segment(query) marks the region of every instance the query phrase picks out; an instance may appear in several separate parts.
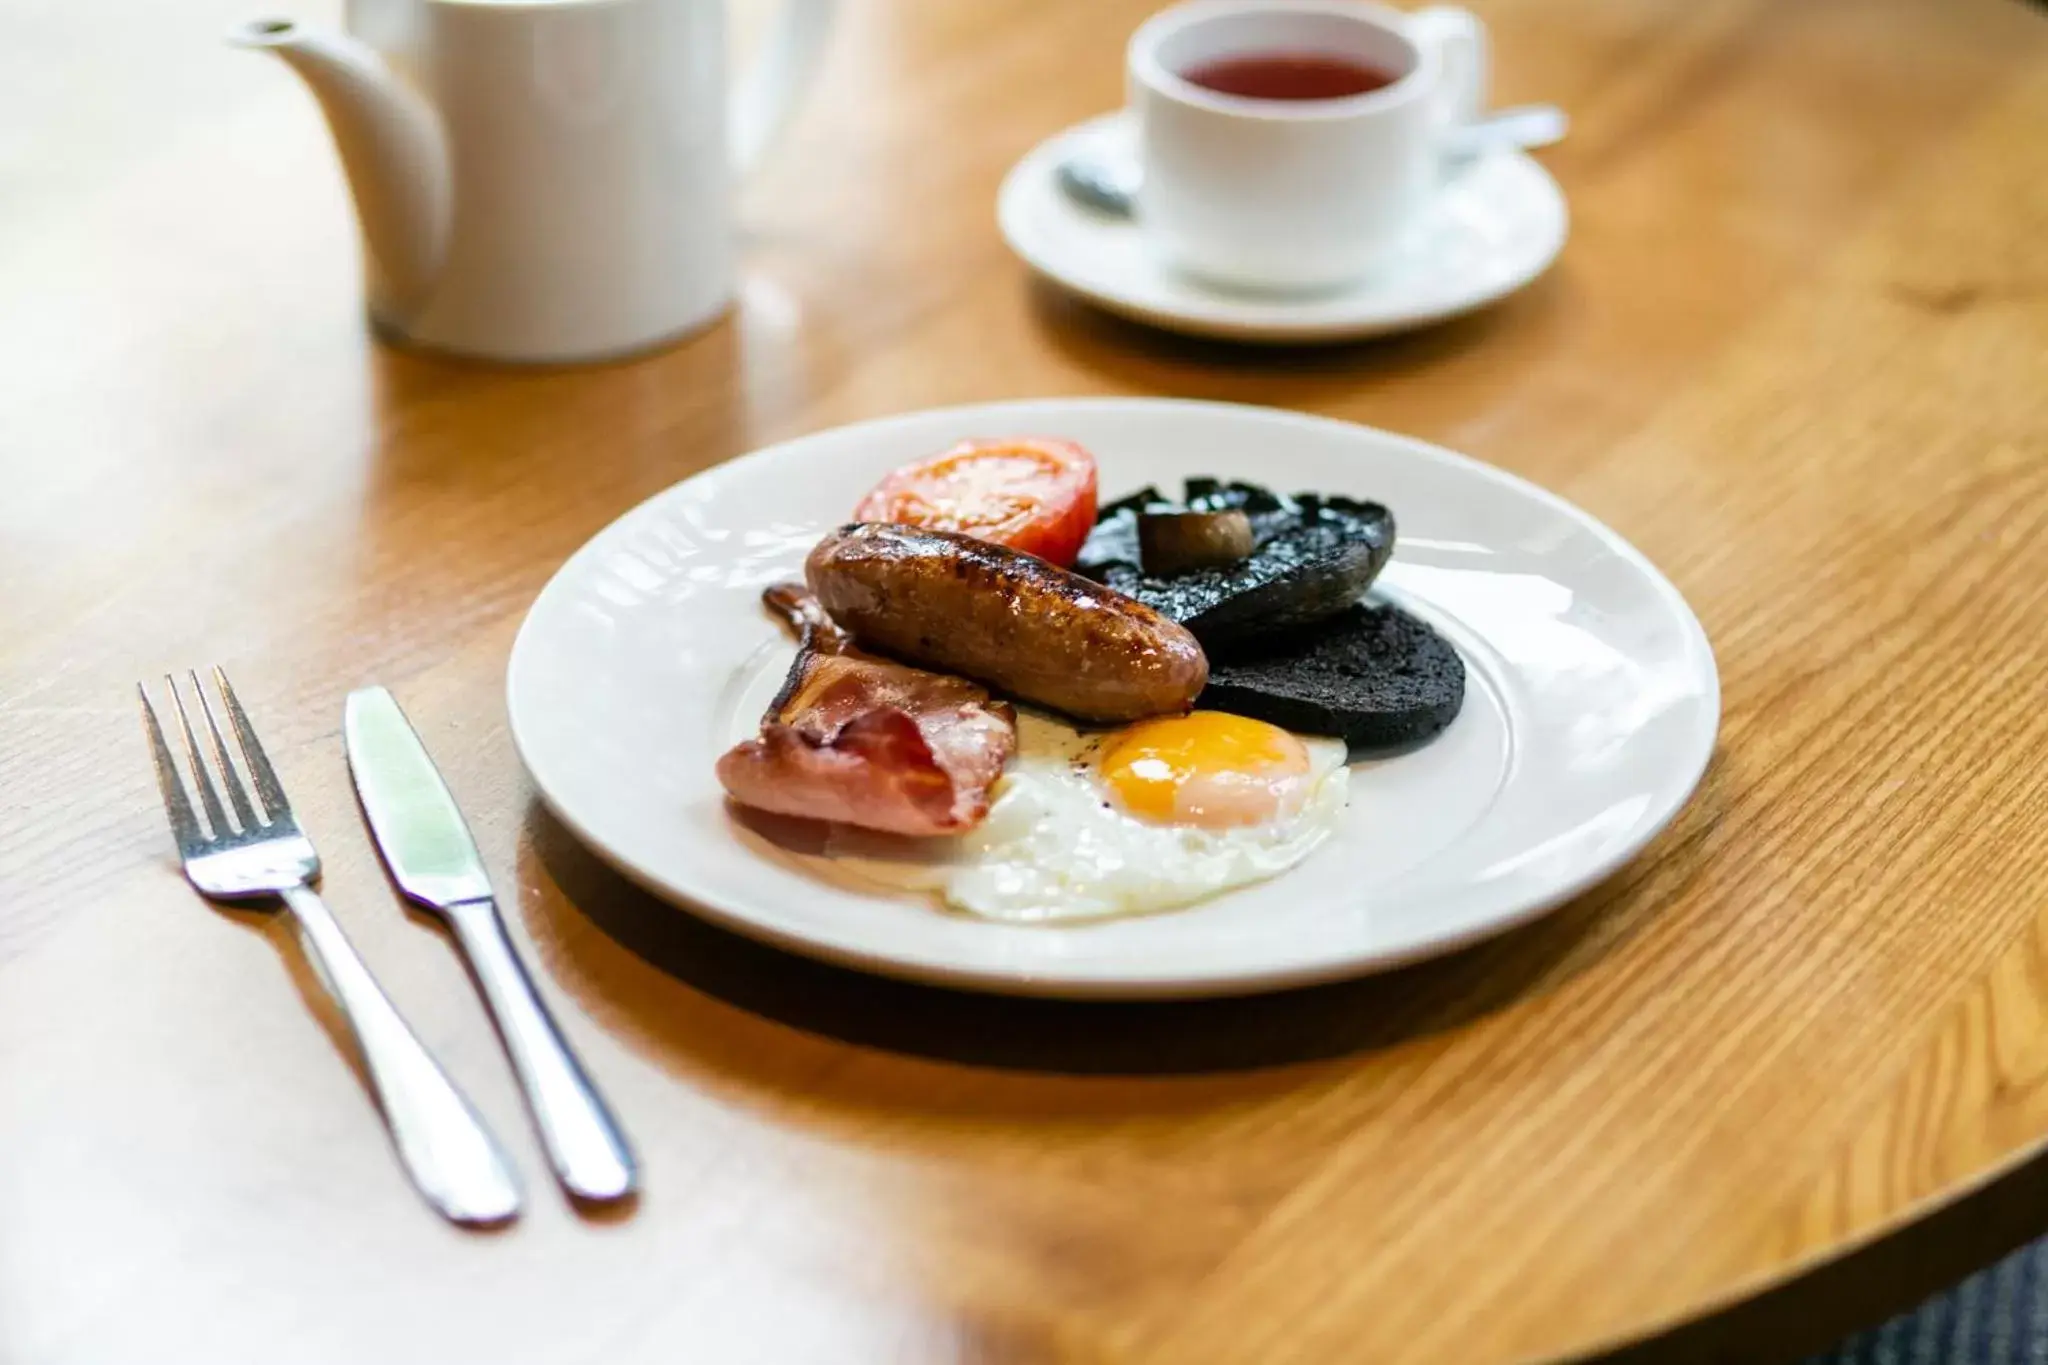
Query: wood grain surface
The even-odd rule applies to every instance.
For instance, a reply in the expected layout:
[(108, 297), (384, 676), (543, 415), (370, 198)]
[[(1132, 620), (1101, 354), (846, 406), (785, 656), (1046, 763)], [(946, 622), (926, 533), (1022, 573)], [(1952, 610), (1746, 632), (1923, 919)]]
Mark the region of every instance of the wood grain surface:
[[(1544, 156), (1571, 197), (1574, 236), (1552, 275), (1492, 312), (1402, 341), (1318, 351), (1245, 353), (1118, 325), (1027, 281), (991, 221), (999, 177), (1037, 139), (1119, 102), (1121, 43), (1151, 0), (851, 0), (814, 104), (744, 203), (749, 254), (735, 316), (686, 344), (631, 364), (548, 372), (470, 368), (389, 351), (364, 334), (351, 210), (315, 108), (282, 67), (217, 43), (238, 3), (107, 1), (0, 9), (0, 1294), (0, 1361), (53, 1362), (1525, 1361), (1607, 1348), (1764, 1293), (1853, 1246), (1956, 1232), (1931, 1212), (2002, 1171), (2041, 1169), (2048, 1112), (2048, 17), (2005, 0), (1484, 0), (1504, 102), (1553, 98), (1575, 118), (1572, 140)], [(596, 865), (534, 804), (503, 725), (502, 665), (525, 604), (570, 550), (637, 499), (752, 446), (851, 419), (960, 400), (1075, 393), (1171, 394), (1272, 403), (1415, 433), (1535, 478), (1620, 529), (1679, 584), (1714, 640), (1727, 702), (1721, 749), (1695, 802), (1635, 865), (1511, 938), (1395, 976), (1266, 998), (1165, 1007), (1000, 1002), (866, 979), (744, 943), (647, 899)], [(400, 1004), (514, 1147), (534, 1196), (520, 1225), (480, 1236), (437, 1223), (406, 1187), (318, 990), (279, 920), (208, 909), (179, 880), (132, 709), (134, 678), (216, 660), (233, 670), (326, 861), (328, 899)], [(495, 1040), (449, 943), (393, 899), (353, 806), (337, 731), (344, 692), (379, 680), (401, 696), (464, 804), (549, 994), (644, 1154), (647, 1193), (623, 1215), (579, 1216), (551, 1190)], [(1829, 1302), (1697, 1350), (1762, 1361), (1897, 1305), (1837, 1274)], [(1989, 1243), (1927, 1247), (1926, 1264), (1990, 1256)]]

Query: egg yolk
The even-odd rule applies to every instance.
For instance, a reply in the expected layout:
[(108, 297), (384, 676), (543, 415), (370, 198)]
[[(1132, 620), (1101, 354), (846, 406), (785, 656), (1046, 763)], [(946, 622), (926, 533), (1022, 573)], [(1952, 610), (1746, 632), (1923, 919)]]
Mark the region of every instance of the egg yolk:
[(1134, 817), (1157, 823), (1222, 828), (1260, 824), (1297, 811), (1308, 796), (1310, 765), (1308, 750), (1294, 735), (1264, 722), (1218, 712), (1196, 712), (1186, 716), (1142, 722), (1123, 731), (1110, 743), (1100, 762), (1101, 777), (1117, 805)]

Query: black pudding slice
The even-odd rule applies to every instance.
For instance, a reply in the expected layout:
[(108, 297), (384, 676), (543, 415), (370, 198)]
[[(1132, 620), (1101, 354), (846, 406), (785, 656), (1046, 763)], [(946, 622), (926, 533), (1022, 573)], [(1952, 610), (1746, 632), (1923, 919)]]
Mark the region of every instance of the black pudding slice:
[[(1077, 571), (1147, 605), (1185, 626), (1209, 651), (1234, 650), (1336, 615), (1357, 602), (1390, 557), (1396, 534), (1393, 516), (1382, 504), (1314, 494), (1278, 495), (1256, 485), (1190, 478), (1182, 502), (1175, 504), (1150, 487), (1103, 508), (1075, 566)], [(1143, 511), (1245, 511), (1254, 531), (1255, 549), (1248, 558), (1232, 564), (1162, 576), (1143, 572), (1137, 521)]]
[(1255, 657), (1212, 662), (1210, 678), (1196, 705), (1263, 720), (1299, 733), (1342, 737), (1355, 750), (1413, 745), (1435, 736), (1458, 715), (1465, 695), (1465, 667), (1456, 649), (1426, 623), (1392, 605), (1361, 605), (1260, 650)]

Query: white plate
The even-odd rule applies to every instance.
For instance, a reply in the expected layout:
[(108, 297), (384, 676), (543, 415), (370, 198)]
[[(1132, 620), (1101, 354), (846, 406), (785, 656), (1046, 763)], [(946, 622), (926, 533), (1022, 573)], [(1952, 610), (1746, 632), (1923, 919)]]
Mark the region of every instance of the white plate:
[[(677, 485), (629, 512), (578, 550), (538, 597), (512, 649), (507, 692), (514, 740), (544, 799), (568, 827), (617, 868), (663, 897), (738, 931), (808, 954), (901, 976), (1024, 995), (1161, 997), (1238, 993), (1364, 973), (1440, 953), (1527, 920), (1595, 882), (1635, 854), (1682, 806), (1708, 762), (1720, 713), (1715, 665), (1700, 625), (1674, 588), (1619, 536), (1556, 497), (1494, 468), (1410, 439), (1359, 426), (1268, 409), (1143, 398), (1020, 402), (929, 411), (832, 430), (757, 452)], [(1432, 621), (1461, 648), (1469, 669), (1464, 711), (1436, 741), (1407, 755), (1355, 765), (1350, 806), (1338, 836), (1285, 875), (1188, 909), (1087, 925), (1031, 927), (985, 922), (863, 889), (823, 860), (769, 840), (730, 814), (712, 770), (718, 753), (750, 734), (793, 655), (793, 643), (757, 600), (763, 586), (799, 574), (803, 555), (887, 469), (970, 436), (1070, 436), (1097, 454), (1105, 497), (1194, 474), (1251, 477), (1279, 488), (1367, 495), (1394, 509), (1399, 538), (1383, 582), (1387, 595)]]
[(1171, 270), (1152, 252), (1139, 225), (1078, 205), (1057, 185), (1056, 168), (1070, 155), (1085, 148), (1130, 158), (1133, 138), (1128, 116), (1118, 112), (1075, 127), (1039, 145), (1013, 168), (998, 194), (998, 222), (1009, 245), (1032, 269), (1110, 312), (1171, 331), (1247, 342), (1290, 343), (1362, 339), (1437, 323), (1495, 302), (1534, 280), (1553, 262), (1567, 238), (1567, 213), (1562, 192), (1541, 165), (1522, 153), (1502, 150), (1477, 160), (1452, 177), (1407, 242), (1372, 278), (1337, 292), (1304, 296), (1241, 293), (1210, 286)]

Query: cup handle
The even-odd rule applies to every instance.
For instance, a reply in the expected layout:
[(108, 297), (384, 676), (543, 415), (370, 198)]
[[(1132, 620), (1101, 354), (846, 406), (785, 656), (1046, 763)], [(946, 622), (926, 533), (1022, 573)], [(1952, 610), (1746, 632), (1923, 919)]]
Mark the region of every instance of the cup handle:
[(1435, 52), (1442, 72), (1436, 99), (1439, 124), (1453, 129), (1476, 120), (1486, 108), (1489, 80), (1489, 46), (1485, 26), (1479, 18), (1467, 10), (1453, 6), (1432, 6), (1408, 16), (1408, 33), (1417, 46)]
[(742, 177), (752, 171), (786, 125), (807, 87), (822, 55), (834, 10), (834, 0), (785, 0), (765, 47), (736, 87), (730, 113), (731, 155), (736, 170)]

